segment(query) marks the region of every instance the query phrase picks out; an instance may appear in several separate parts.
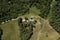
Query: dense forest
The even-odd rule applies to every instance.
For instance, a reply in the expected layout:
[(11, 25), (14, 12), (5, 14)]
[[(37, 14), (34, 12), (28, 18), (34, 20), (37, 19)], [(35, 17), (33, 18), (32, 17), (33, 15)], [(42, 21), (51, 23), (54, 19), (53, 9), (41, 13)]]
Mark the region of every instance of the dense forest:
[(13, 19), (13, 18), (17, 18), (18, 16), (18, 14), (22, 14), (23, 15), (27, 13), (28, 12), (29, 14), (29, 8), (33, 7), (31, 6), (36, 6), (36, 8), (40, 10), (41, 14), (40, 12), (39, 16), (45, 19), (48, 19), (50, 23), (50, 24), (56, 31), (60, 33), (60, 0), (0, 0), (0, 23)]
[(51, 16), (49, 20), (51, 25), (56, 31), (60, 33), (60, 1), (58, 0), (56, 0), (53, 5), (54, 5), (51, 9), (50, 11), (52, 12), (50, 14)]
[[(29, 8), (31, 8), (31, 6), (35, 6), (39, 9), (40, 9), (42, 13), (40, 14), (42, 18), (44, 14), (46, 17), (48, 15), (48, 11), (50, 7), (51, 0), (50, 1), (48, 0), (43, 1), (45, 0), (25, 0), (27, 1), (21, 0), (0, 0), (0, 23), (3, 22), (5, 22), (7, 20), (12, 20), (10, 19), (15, 18), (19, 15), (17, 14), (22, 14), (22, 15), (26, 13), (27, 12), (29, 12)], [(14, 14), (14, 15), (13, 16), (13, 14)], [(46, 14), (47, 14), (47, 15), (46, 16)], [(45, 18), (45, 17), (44, 16), (44, 18)]]

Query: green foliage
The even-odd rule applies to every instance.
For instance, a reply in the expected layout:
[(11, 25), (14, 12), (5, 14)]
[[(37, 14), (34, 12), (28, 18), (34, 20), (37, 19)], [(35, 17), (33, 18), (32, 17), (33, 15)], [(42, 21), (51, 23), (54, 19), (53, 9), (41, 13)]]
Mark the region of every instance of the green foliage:
[(0, 0), (0, 21), (1, 19), (0, 23), (4, 21), (5, 23), (6, 20), (10, 20), (17, 17), (19, 13), (20, 14), (25, 14), (28, 10), (29, 12), (29, 8), (27, 8), (27, 6), (24, 2), (17, 0)]
[[(21, 20), (19, 18), (18, 22), (20, 30), (20, 36), (21, 40), (29, 40), (31, 37), (33, 33), (33, 29), (34, 25), (33, 25), (35, 23), (31, 22), (26, 22), (26, 21), (21, 23)], [(32, 24), (32, 23), (33, 23), (33, 24)]]
[(40, 9), (41, 14), (38, 16), (40, 16), (45, 19), (46, 19), (48, 14), (49, 14), (50, 10), (51, 5), (50, 7), (52, 0), (40, 0), (39, 3), (36, 4), (36, 6), (39, 10)]
[(39, 10), (40, 8), (41, 13), (40, 16), (44, 18), (47, 17), (47, 16), (49, 12), (51, 1), (52, 0), (0, 0), (0, 21), (1, 19), (0, 23), (7, 20), (12, 20), (10, 19), (15, 18), (19, 15), (17, 14), (26, 14), (24, 13), (29, 12), (29, 8), (32, 6), (36, 6)]
[(60, 33), (60, 4), (59, 6), (60, 2), (59, 4), (60, 0), (59, 2), (57, 0), (56, 3), (53, 7), (51, 11), (52, 16), (51, 17), (49, 20), (50, 20), (50, 23), (53, 28), (59, 33)]

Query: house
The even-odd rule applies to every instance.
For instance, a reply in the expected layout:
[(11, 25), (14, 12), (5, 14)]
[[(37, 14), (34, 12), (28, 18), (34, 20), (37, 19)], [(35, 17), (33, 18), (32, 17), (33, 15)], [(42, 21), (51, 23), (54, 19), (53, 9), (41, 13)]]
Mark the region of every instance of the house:
[(29, 22), (28, 18), (26, 17), (24, 18), (23, 18), (22, 22), (26, 22), (24, 21)]

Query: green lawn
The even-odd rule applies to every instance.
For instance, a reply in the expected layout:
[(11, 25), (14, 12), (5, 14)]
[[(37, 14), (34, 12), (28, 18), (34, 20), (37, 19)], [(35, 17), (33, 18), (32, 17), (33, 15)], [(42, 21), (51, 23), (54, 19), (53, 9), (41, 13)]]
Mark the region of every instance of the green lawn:
[(15, 21), (11, 21), (1, 25), (0, 26), (3, 30), (3, 33), (2, 40), (19, 40), (20, 39), (19, 35), (20, 37), (19, 32), (18, 21), (16, 19)]

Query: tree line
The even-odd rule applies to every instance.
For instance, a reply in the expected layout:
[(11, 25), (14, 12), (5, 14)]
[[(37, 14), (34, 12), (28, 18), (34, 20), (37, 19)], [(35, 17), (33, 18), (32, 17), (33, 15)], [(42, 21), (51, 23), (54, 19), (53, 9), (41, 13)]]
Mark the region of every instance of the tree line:
[(45, 17), (48, 13), (49, 8), (50, 6), (51, 0), (0, 0), (0, 23), (3, 22), (5, 22), (7, 20), (11, 20), (13, 18), (17, 18), (18, 14), (22, 14), (23, 15), (27, 12), (29, 12), (29, 8), (31, 8), (31, 6), (35, 6), (39, 9), (41, 10), (41, 14), (40, 15), (41, 17)]
[(55, 2), (51, 10), (50, 9), (51, 13), (50, 12), (51, 16), (49, 20), (50, 23), (53, 28), (59, 33), (60, 33), (60, 0), (55, 0)]

